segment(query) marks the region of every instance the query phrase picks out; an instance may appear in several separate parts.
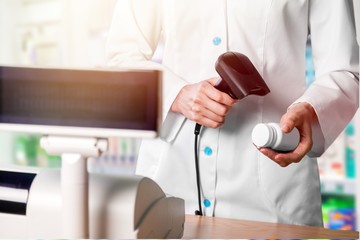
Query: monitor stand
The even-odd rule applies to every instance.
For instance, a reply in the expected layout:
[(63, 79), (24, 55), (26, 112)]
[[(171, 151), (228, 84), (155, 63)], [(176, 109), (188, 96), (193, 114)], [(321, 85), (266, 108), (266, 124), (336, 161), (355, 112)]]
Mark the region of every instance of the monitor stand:
[(89, 239), (89, 205), (88, 192), (89, 190), (88, 181), (87, 159), (90, 157), (97, 157), (99, 156), (108, 149), (108, 140), (101, 138), (90, 138), (55, 136), (43, 136), (40, 141), (41, 146), (49, 155), (61, 155), (62, 160), (61, 175), (61, 189), (63, 209), (62, 216), (62, 231), (64, 239)]

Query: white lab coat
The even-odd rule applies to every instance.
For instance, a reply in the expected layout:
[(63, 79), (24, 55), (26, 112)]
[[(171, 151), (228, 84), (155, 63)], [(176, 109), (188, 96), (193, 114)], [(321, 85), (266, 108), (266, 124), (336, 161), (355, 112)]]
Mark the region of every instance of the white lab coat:
[[(171, 105), (181, 88), (185, 85), (217, 76), (214, 65), (219, 55), (229, 50), (243, 53), (249, 57), (270, 88), (271, 93), (264, 97), (249, 96), (237, 103), (230, 112), (223, 127), (216, 129), (204, 128), (201, 133), (199, 156), (203, 200), (209, 200), (203, 210), (206, 215), (232, 218), (307, 225), (322, 225), (320, 183), (316, 159), (307, 156), (299, 163), (283, 168), (260, 153), (253, 145), (251, 139), (252, 128), (259, 122), (278, 122), (291, 104), (304, 101), (309, 102), (317, 112), (321, 129), (314, 127), (315, 144), (310, 156), (319, 156), (334, 140), (353, 116), (358, 106), (358, 49), (355, 37), (353, 20), (350, 13), (349, 1), (327, 0), (120, 0), (117, 5), (108, 39), (107, 52), (110, 65), (118, 67), (140, 67), (163, 69), (163, 124), (160, 138), (143, 141), (139, 155), (137, 173), (151, 177), (169, 194), (186, 199), (186, 212), (192, 215), (197, 208), (197, 199), (194, 158), (194, 123), (183, 116), (169, 111)], [(306, 89), (305, 78), (305, 47), (309, 31), (311, 32), (316, 81), (310, 88)], [(159, 41), (163, 43), (162, 65), (150, 61)]]
[(354, 10), (356, 30), (357, 36), (357, 40), (359, 46), (360, 44), (360, 1), (356, 0), (353, 0)]

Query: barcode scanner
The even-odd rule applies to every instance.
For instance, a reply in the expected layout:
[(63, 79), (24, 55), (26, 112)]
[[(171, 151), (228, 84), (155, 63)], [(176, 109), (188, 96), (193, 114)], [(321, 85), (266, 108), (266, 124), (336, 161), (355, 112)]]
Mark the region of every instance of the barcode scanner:
[[(215, 68), (220, 76), (220, 79), (215, 86), (218, 90), (226, 93), (234, 99), (242, 99), (249, 95), (253, 95), (264, 96), (270, 92), (270, 90), (263, 79), (254, 66), (248, 57), (243, 54), (236, 52), (226, 52), (219, 56), (215, 64)], [(201, 186), (200, 179), (200, 174), (198, 156), (198, 137), (201, 129), (201, 125), (197, 123), (194, 130), (195, 138), (195, 159), (196, 175), (197, 187), (199, 210), (194, 211), (196, 215), (202, 215), (201, 198), (201, 194), (200, 190)]]
[(214, 67), (222, 79), (217, 83), (215, 87), (221, 91), (226, 93), (235, 99), (241, 99), (249, 95), (256, 95), (263, 96), (269, 93), (270, 90), (263, 79), (258, 72), (248, 57), (243, 54), (236, 52), (226, 52), (218, 57), (218, 59)]

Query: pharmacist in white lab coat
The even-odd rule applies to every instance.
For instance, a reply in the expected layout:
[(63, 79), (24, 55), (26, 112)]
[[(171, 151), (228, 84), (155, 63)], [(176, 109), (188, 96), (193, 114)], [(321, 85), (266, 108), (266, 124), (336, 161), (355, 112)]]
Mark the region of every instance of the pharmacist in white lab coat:
[[(136, 67), (157, 68), (163, 70), (163, 123), (161, 135), (158, 139), (143, 141), (139, 155), (137, 173), (153, 178), (167, 193), (185, 199), (187, 213), (192, 215), (197, 208), (197, 196), (194, 157), (194, 131), (195, 121), (205, 126), (200, 133), (199, 154), (203, 211), (205, 215), (222, 217), (306, 225), (322, 225), (320, 185), (316, 156), (320, 156), (350, 121), (358, 106), (358, 48), (356, 43), (354, 25), (349, 1), (326, 0), (122, 0), (117, 3), (109, 36), (107, 50), (109, 64), (115, 67)], [(272, 91), (266, 97), (251, 96), (237, 102), (213, 87), (218, 76), (214, 68), (218, 56), (227, 51), (238, 51), (249, 57)], [(294, 151), (287, 154), (279, 154), (266, 149), (258, 150), (251, 142), (251, 131), (258, 122), (281, 122), (284, 132), (297, 127), (302, 135), (300, 144)], [(309, 33), (311, 36), (316, 77), (315, 83), (306, 90), (305, 75), (305, 51), (306, 43)], [(155, 50), (160, 41), (163, 45), (162, 65), (151, 61)]]

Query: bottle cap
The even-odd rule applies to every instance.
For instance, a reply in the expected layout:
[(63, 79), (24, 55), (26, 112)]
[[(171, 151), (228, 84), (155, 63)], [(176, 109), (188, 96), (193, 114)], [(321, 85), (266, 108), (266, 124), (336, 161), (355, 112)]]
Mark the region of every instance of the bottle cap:
[(258, 124), (253, 128), (252, 135), (252, 140), (255, 145), (259, 147), (268, 147), (271, 145), (273, 138), (273, 134), (274, 134), (272, 130), (268, 125), (264, 124), (260, 123), (262, 124)]

